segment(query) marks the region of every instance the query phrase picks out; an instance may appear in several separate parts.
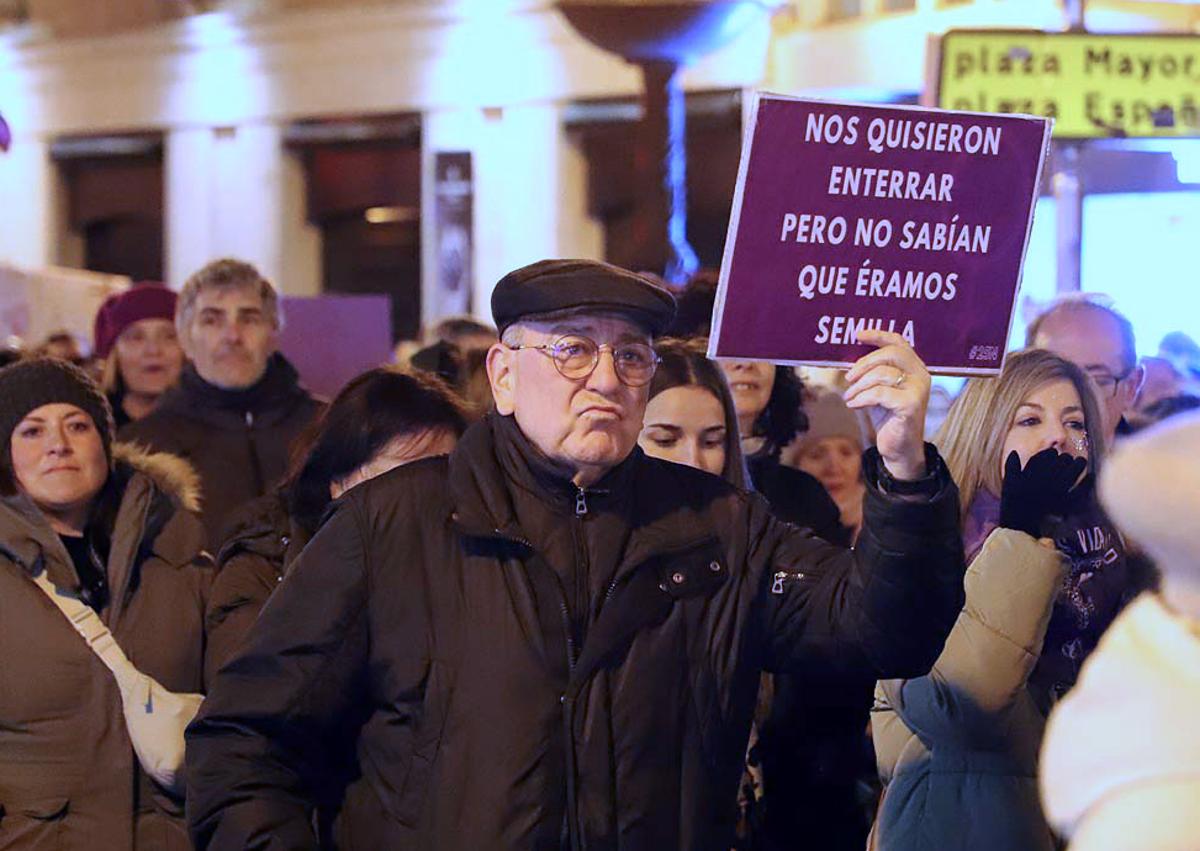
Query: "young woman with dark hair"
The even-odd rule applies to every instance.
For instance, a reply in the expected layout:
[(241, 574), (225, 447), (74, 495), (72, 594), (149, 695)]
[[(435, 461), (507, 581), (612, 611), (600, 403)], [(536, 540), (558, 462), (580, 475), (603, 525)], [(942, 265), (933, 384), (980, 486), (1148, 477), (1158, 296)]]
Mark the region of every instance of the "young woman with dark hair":
[(298, 441), (291, 470), (278, 491), (246, 505), (228, 529), (217, 559), (220, 571), (207, 614), (208, 652), (205, 664), (210, 676), (235, 653), (276, 585), (317, 528), (330, 503), (353, 486), (414, 460), (449, 453), (466, 427), (468, 416), (462, 402), (440, 379), (421, 372), (408, 373), (381, 366), (352, 379)]
[(781, 450), (808, 426), (802, 407), (802, 384), (792, 369), (759, 361), (722, 361), (721, 365), (729, 385), (736, 409), (743, 450), (754, 489), (767, 499), (774, 514), (782, 520), (812, 529), (816, 535), (835, 544), (850, 545), (850, 530), (840, 523), (840, 510), (816, 478), (806, 473), (783, 465), (780, 460)]
[(718, 475), (738, 488), (749, 488), (749, 478), (741, 450), (734, 402), (720, 368), (706, 357), (704, 341), (666, 339), (657, 342), (655, 348), (661, 360), (651, 384), (643, 428), (638, 443), (648, 455), (684, 464)]

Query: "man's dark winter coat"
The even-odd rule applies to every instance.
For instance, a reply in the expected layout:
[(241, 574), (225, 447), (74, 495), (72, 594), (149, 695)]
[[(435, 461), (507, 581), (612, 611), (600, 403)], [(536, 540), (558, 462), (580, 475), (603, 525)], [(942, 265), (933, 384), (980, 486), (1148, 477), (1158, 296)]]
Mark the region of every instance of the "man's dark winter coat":
[(877, 454), (870, 459), (864, 529), (854, 554), (773, 519), (765, 502), (700, 471), (634, 453), (583, 493), (522, 436), (510, 417), (493, 417), (468, 431), (451, 457), (413, 463), (351, 490), (297, 560), (253, 629), (244, 650), (223, 668), (188, 736), (188, 817), (198, 849), (315, 849), (309, 810), (339, 741), (357, 737), (358, 775), (346, 789), (337, 831), (340, 849), (360, 849), (708, 849), (728, 851), (733, 835), (736, 795), (761, 670), (867, 671), (880, 678), (919, 674), (931, 666), (962, 604), (963, 563), (956, 490), (937, 455), (931, 495), (900, 497), (881, 492)]
[(205, 667), (209, 679), (214, 679), (216, 673), (240, 648), (266, 602), (278, 586), (288, 567), (296, 558), (311, 537), (311, 531), (289, 516), (285, 496), (277, 490), (247, 504), (231, 516), (227, 524), (227, 537), (217, 552), (216, 561), (218, 572), (209, 601), (205, 625), (206, 642)]
[(835, 544), (850, 546), (852, 531), (841, 523), (839, 508), (819, 481), (809, 474), (782, 464), (777, 453), (761, 452), (746, 459), (754, 490), (766, 499), (774, 515), (779, 519), (792, 524), (809, 528), (818, 537)]
[(303, 389), (293, 366), (279, 353), (270, 359), (264, 376), (253, 387), (235, 391), (223, 390), (203, 380), (190, 363), (184, 367), (179, 385), (166, 393), (153, 413), (121, 429), (119, 438), (162, 452), (168, 452), (184, 458), (201, 475), (202, 516), (213, 552), (221, 544), (226, 523), (232, 511), (251, 500), (264, 495), (287, 471), (291, 443), (321, 410), (321, 404)]

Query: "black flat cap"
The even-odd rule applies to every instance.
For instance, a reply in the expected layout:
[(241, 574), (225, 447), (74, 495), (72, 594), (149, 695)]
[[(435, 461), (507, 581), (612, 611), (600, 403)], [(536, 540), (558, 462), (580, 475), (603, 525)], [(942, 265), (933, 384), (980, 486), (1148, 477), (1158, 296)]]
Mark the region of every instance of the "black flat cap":
[(572, 311), (606, 311), (625, 315), (657, 337), (673, 320), (676, 307), (674, 298), (668, 291), (642, 276), (610, 264), (590, 260), (558, 259), (540, 261), (510, 272), (497, 283), (491, 298), (493, 319), (500, 333), (519, 320)]

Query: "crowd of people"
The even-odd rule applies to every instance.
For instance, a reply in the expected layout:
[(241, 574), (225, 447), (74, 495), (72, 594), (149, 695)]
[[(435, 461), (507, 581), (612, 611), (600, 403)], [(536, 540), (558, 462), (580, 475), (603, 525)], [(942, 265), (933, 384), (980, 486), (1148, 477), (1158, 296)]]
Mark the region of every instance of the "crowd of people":
[(900, 335), (863, 331), (864, 357), (826, 384), (765, 362), (713, 362), (705, 356), (716, 288), (711, 274), (674, 293), (654, 279), (593, 261), (545, 260), (507, 274), (492, 292), (493, 327), (466, 317), (445, 319), (396, 363), (364, 371), (329, 401), (314, 398), (278, 347), (279, 293), (251, 264), (223, 258), (198, 269), (178, 292), (147, 282), (110, 297), (97, 313), (91, 359), (63, 334), (26, 353), (6, 352), (0, 391), (0, 849), (626, 849), (970, 851), (1200, 848), (1200, 745), (1185, 697), (1200, 693), (1200, 423), (1195, 344), (1172, 334), (1155, 357), (1138, 359), (1131, 323), (1100, 299), (1064, 298), (1037, 318), (998, 376), (969, 380), (934, 434), (927, 424), (932, 378)]

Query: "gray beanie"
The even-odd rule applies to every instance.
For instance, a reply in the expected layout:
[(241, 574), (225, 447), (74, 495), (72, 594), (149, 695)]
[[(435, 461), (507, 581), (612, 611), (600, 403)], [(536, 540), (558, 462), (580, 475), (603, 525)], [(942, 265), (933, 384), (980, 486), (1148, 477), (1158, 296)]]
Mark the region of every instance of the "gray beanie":
[(106, 455), (111, 466), (113, 434), (115, 430), (111, 406), (100, 388), (79, 368), (68, 362), (51, 358), (38, 358), (16, 362), (0, 370), (0, 444), (3, 450), (3, 467), (9, 467), (11, 437), (16, 427), (30, 412), (44, 405), (59, 403), (71, 404), (86, 412), (92, 419), (101, 437)]
[(802, 451), (809, 445), (824, 438), (835, 437), (844, 437), (853, 442), (860, 452), (864, 449), (863, 434), (859, 419), (853, 410), (848, 408), (841, 395), (835, 391), (817, 388), (811, 398), (805, 398), (803, 408), (808, 420), (808, 429), (797, 437), (795, 446), (798, 451)]

